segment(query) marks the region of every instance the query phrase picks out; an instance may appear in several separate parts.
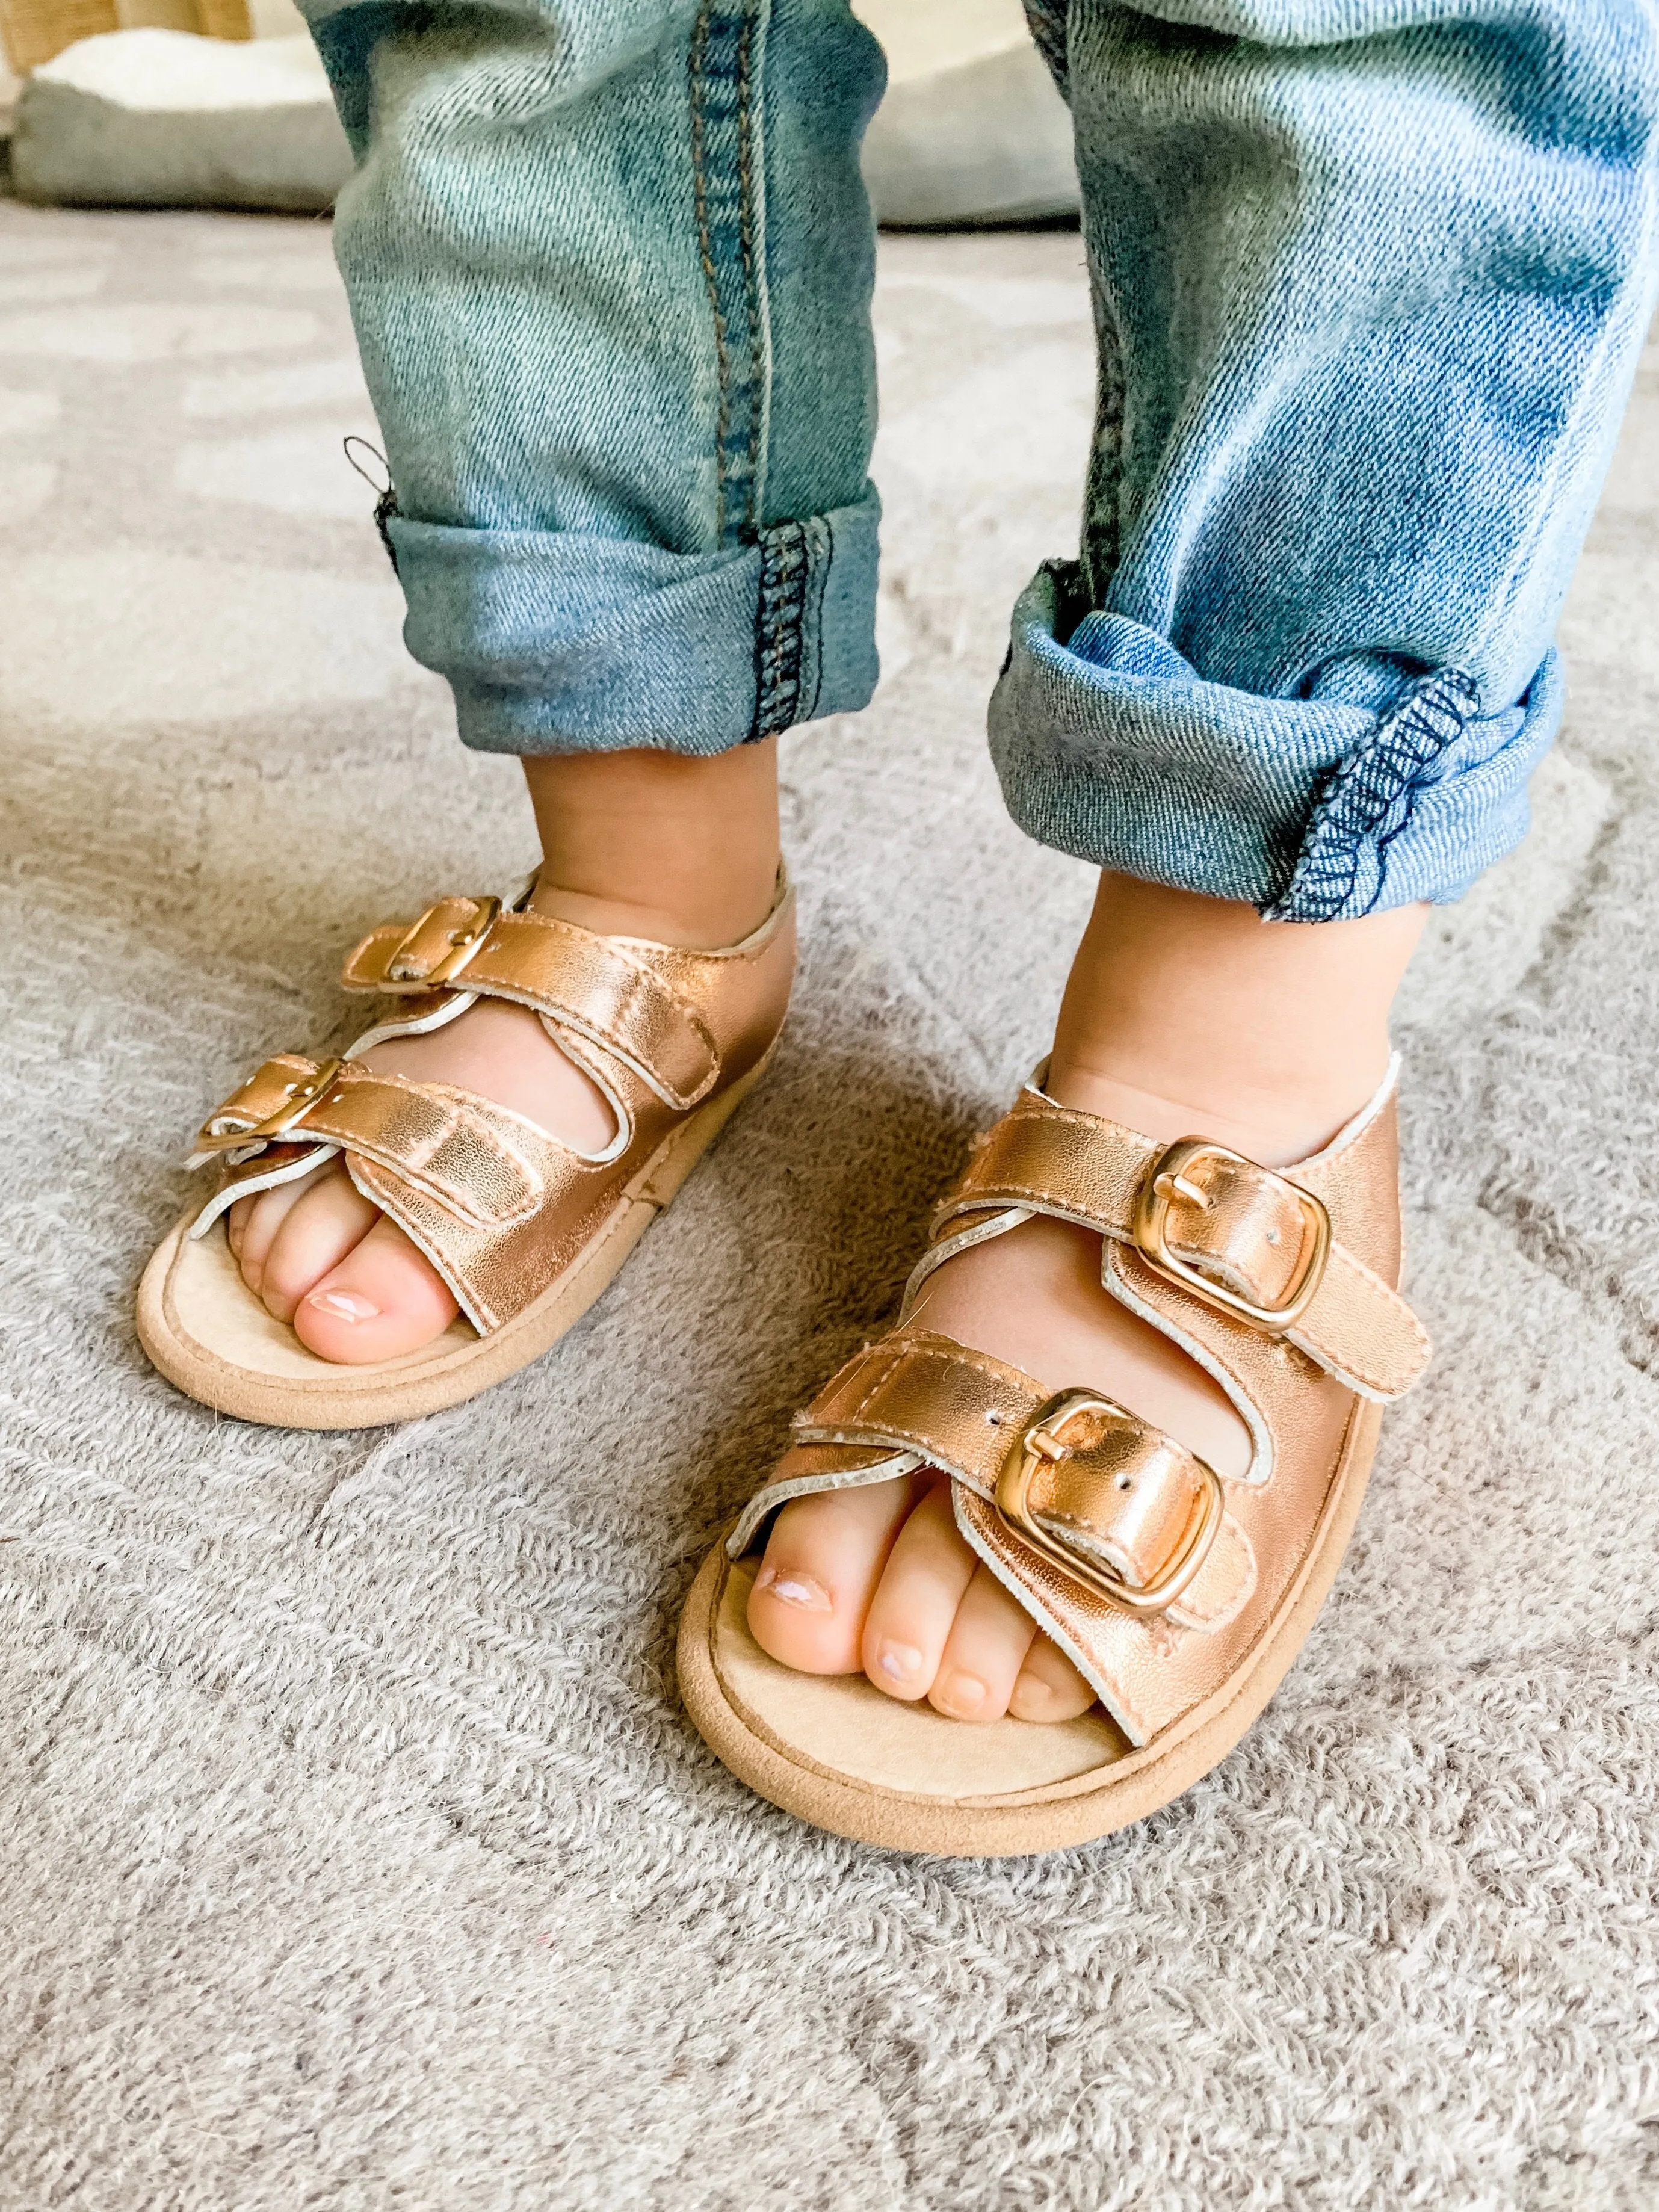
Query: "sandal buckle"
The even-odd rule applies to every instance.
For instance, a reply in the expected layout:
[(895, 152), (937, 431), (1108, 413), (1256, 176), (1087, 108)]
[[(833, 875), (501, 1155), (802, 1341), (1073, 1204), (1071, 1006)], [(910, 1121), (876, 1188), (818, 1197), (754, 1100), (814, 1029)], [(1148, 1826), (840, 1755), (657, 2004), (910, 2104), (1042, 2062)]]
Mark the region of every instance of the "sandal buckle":
[(1021, 1540), (1094, 1594), (1136, 1615), (1147, 1616), (1164, 1612), (1194, 1581), (1208, 1555), (1224, 1516), (1224, 1498), (1220, 1479), (1204, 1460), (1191, 1455), (1201, 1480), (1194, 1509), (1174, 1550), (1152, 1580), (1139, 1586), (1131, 1585), (1109, 1565), (1066, 1545), (1043, 1528), (1030, 1507), (1030, 1490), (1040, 1468), (1072, 1456), (1078, 1447), (1063, 1435), (1067, 1425), (1082, 1414), (1104, 1415), (1109, 1428), (1130, 1431), (1134, 1443), (1145, 1436), (1145, 1425), (1113, 1400), (1085, 1389), (1073, 1389), (1057, 1394), (1041, 1405), (1006, 1457), (996, 1483), (994, 1503), (1000, 1518)]
[[(501, 911), (501, 900), (493, 896), (444, 898), (427, 908), (405, 932), (386, 962), (386, 988), (427, 991), (452, 985), (477, 952)], [(470, 909), (470, 915), (458, 913), (458, 909)]]
[[(319, 1063), (310, 1073), (285, 1086), (282, 1103), (265, 1117), (251, 1122), (238, 1120), (235, 1109), (236, 1094), (204, 1124), (195, 1140), (198, 1153), (220, 1152), (276, 1140), (290, 1133), (329, 1092), (345, 1063), (337, 1056)], [(242, 1090), (246, 1091), (258, 1081), (258, 1073)]]
[[(1333, 1235), (1330, 1217), (1319, 1197), (1218, 1142), (1188, 1137), (1169, 1146), (1154, 1164), (1139, 1194), (1131, 1230), (1133, 1244), (1153, 1271), (1204, 1302), (1271, 1335), (1282, 1335), (1293, 1327), (1319, 1291), (1328, 1260)], [(1301, 1229), (1300, 1250), (1285, 1285), (1275, 1299), (1257, 1301), (1182, 1254), (1171, 1236), (1171, 1212), (1184, 1206), (1208, 1212), (1241, 1184), (1293, 1206)], [(1277, 1246), (1283, 1231), (1278, 1224), (1266, 1231), (1267, 1243)]]

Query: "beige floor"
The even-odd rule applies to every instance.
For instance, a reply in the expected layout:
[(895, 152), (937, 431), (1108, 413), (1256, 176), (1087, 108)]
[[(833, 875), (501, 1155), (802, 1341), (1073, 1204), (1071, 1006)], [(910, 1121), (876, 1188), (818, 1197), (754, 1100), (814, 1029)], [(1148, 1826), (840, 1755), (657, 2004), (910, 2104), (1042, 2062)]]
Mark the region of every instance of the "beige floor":
[(510, 765), (459, 752), (439, 688), (401, 657), (397, 599), (338, 440), (369, 422), (322, 226), (270, 221), (67, 216), (0, 206), (0, 694), (7, 1125), (0, 1385), (0, 2202), (19, 2212), (856, 2209), (858, 2212), (1200, 2212), (1274, 2207), (1644, 2212), (1659, 2200), (1659, 1705), (1651, 1629), (1659, 1541), (1659, 1126), (1654, 949), (1659, 911), (1659, 377), (1650, 368), (1565, 624), (1576, 688), (1528, 847), (1439, 928), (1408, 997), (1415, 1294), (1442, 1347), (1434, 1376), (1393, 1422), (1354, 1553), (1299, 1669), (1226, 1767), (1147, 1827), (1044, 1864), (940, 1865), (887, 1858), (806, 1832), (745, 1796), (687, 1732), (669, 1668), (678, 1598), (799, 1397), (888, 1308), (927, 1203), (1039, 1049), (1088, 884), (1006, 825), (980, 736), (1012, 591), (1039, 557), (1071, 544), (1091, 381), (1076, 240), (1059, 235), (890, 244), (881, 285), (888, 677), (872, 712), (789, 742), (787, 805), (811, 949), (781, 1067), (615, 1291), (557, 1354), (477, 1405), (394, 1435), (284, 1436), (213, 1419), (145, 1370), (128, 1318), (133, 1277), (185, 1190), (177, 1164), (193, 1121), (266, 1047), (324, 1042), (343, 1018), (331, 971), (354, 932), (446, 886), (488, 886), (524, 863), (530, 828)]

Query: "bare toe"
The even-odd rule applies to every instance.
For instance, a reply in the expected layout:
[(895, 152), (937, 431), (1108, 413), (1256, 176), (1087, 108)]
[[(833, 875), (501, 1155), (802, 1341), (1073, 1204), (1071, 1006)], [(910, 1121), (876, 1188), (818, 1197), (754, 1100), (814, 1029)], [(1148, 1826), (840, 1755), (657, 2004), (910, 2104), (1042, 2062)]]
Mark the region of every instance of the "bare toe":
[(312, 1174), (240, 1200), (229, 1210), (227, 1235), (247, 1286), (258, 1295), (262, 1290), (264, 1267), (283, 1224), (297, 1202), (338, 1172), (336, 1166), (325, 1165)]
[(367, 1364), (399, 1356), (435, 1340), (453, 1321), (459, 1309), (450, 1290), (422, 1253), (394, 1224), (380, 1215), (367, 1235), (299, 1301), (292, 1323), (302, 1343), (320, 1357), (339, 1364)]
[(862, 1641), (862, 1662), (870, 1680), (887, 1694), (908, 1702), (926, 1697), (933, 1685), (956, 1614), (977, 1566), (976, 1559), (957, 1530), (947, 1478), (936, 1480), (898, 1534), (869, 1609)]
[[(377, 1207), (362, 1196), (343, 1170), (337, 1166), (308, 1184), (280, 1216), (262, 1260), (256, 1288), (267, 1310), (279, 1321), (292, 1321), (301, 1299), (350, 1253), (380, 1218)], [(244, 1274), (247, 1273), (256, 1223), (244, 1240)], [(280, 1188), (264, 1195), (272, 1199), (282, 1194)]]
[(986, 1565), (979, 1564), (957, 1610), (928, 1697), (935, 1709), (950, 1717), (970, 1722), (995, 1720), (1004, 1715), (1036, 1632), (1035, 1624)]
[(1095, 1692), (1073, 1663), (1046, 1635), (1038, 1635), (1031, 1644), (1010, 1698), (1009, 1711), (1019, 1719), (1040, 1723), (1053, 1723), (1078, 1717), (1095, 1703)]
[(860, 1671), (862, 1627), (892, 1541), (915, 1495), (911, 1483), (899, 1480), (799, 1498), (786, 1504), (777, 1516), (748, 1604), (748, 1623), (757, 1644), (780, 1662), (811, 1674), (847, 1674)]

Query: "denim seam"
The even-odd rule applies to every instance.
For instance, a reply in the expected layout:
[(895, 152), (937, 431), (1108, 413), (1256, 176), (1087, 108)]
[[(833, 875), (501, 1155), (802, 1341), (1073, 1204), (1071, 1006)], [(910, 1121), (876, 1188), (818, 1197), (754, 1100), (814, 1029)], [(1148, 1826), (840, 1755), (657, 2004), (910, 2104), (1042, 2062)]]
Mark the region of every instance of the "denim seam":
[[(1378, 906), (1386, 882), (1388, 849), (1408, 827), (1418, 798), (1431, 779), (1428, 771), (1462, 732), (1480, 703), (1473, 678), (1457, 669), (1443, 669), (1419, 680), (1358, 750), (1328, 770), (1321, 781), (1300, 852), (1283, 896), (1263, 910), (1267, 920), (1316, 922), (1371, 913)], [(1376, 881), (1363, 907), (1354, 905), (1362, 854), (1370, 848), (1376, 867)]]
[(724, 471), (730, 404), (725, 319), (721, 308), (719, 277), (715, 264), (708, 199), (705, 149), (707, 119), (700, 92), (712, 11), (705, 7), (694, 23), (690, 52), (690, 116), (693, 186), (701, 261), (709, 296), (715, 338), (718, 392), (716, 428), (716, 532), (724, 543)]
[(716, 425), (716, 535), (722, 547), (754, 542), (764, 412), (764, 304), (757, 238), (758, 183), (755, 143), (755, 45), (766, 0), (744, 0), (724, 8), (707, 0), (692, 26), (689, 63), (693, 185), (700, 258), (709, 296), (714, 332), (719, 393)]
[(763, 215), (765, 174), (763, 127), (759, 114), (759, 88), (763, 82), (764, 34), (771, 0), (757, 0), (746, 19), (740, 54), (739, 115), (740, 245), (744, 273), (754, 393), (749, 475), (746, 486), (745, 530), (752, 536), (762, 512), (769, 419), (771, 369), (769, 317), (764, 278)]
[(797, 521), (786, 521), (760, 533), (761, 568), (757, 643), (756, 712), (751, 738), (757, 740), (778, 733), (800, 719), (804, 632), (806, 592), (811, 568), (806, 526)]
[(802, 678), (795, 718), (797, 721), (809, 721), (816, 717), (823, 690), (823, 603), (834, 557), (834, 526), (826, 516), (813, 519), (812, 533), (815, 557), (810, 563), (805, 586), (802, 629)]
[(1127, 388), (1121, 336), (1115, 313), (1097, 278), (1091, 283), (1092, 314), (1097, 342), (1097, 380), (1095, 416), (1086, 474), (1082, 551), (1083, 586), (1087, 605), (1103, 605), (1120, 562), (1123, 534), (1121, 501)]

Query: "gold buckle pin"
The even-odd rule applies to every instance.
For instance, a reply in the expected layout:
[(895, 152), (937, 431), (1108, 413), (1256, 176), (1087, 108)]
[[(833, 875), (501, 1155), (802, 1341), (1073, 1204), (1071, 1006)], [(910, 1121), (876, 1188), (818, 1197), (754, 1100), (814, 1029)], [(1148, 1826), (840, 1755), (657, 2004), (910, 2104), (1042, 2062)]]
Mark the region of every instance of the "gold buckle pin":
[[(1306, 1310), (1322, 1282), (1333, 1238), (1328, 1211), (1315, 1194), (1225, 1146), (1209, 1140), (1188, 1138), (1171, 1145), (1156, 1162), (1139, 1194), (1131, 1229), (1133, 1243), (1152, 1270), (1208, 1304), (1270, 1334), (1285, 1334)], [(1259, 1305), (1182, 1258), (1169, 1243), (1170, 1208), (1179, 1200), (1206, 1209), (1213, 1200), (1193, 1171), (1206, 1161), (1244, 1169), (1290, 1196), (1299, 1207), (1305, 1225), (1301, 1263), (1284, 1297), (1272, 1306)]]
[(1106, 1564), (1061, 1542), (1044, 1528), (1030, 1509), (1030, 1489), (1040, 1467), (1071, 1456), (1075, 1448), (1060, 1433), (1070, 1419), (1093, 1411), (1140, 1431), (1145, 1426), (1113, 1400), (1082, 1389), (1059, 1392), (1040, 1407), (1005, 1462), (996, 1486), (995, 1505), (1002, 1519), (1024, 1542), (1096, 1594), (1137, 1616), (1164, 1612), (1194, 1581), (1208, 1554), (1222, 1522), (1225, 1502), (1219, 1477), (1202, 1459), (1192, 1455), (1202, 1480), (1192, 1516), (1171, 1558), (1149, 1583), (1138, 1587), (1128, 1584)]
[(219, 1127), (225, 1109), (205, 1123), (195, 1139), (198, 1152), (221, 1152), (279, 1139), (295, 1127), (331, 1088), (344, 1063), (337, 1056), (319, 1063), (309, 1075), (299, 1078), (288, 1087), (282, 1104), (263, 1120), (250, 1125), (230, 1128)]
[(422, 933), (434, 928), (434, 919), (443, 906), (463, 902), (452, 900), (441, 901), (426, 909), (404, 934), (387, 961), (386, 974), (388, 985), (429, 990), (451, 985), (476, 955), (501, 912), (501, 900), (488, 896), (465, 901), (473, 908), (472, 917), (458, 927), (443, 932), (440, 942), (444, 948), (434, 961), (423, 960), (416, 948)]

